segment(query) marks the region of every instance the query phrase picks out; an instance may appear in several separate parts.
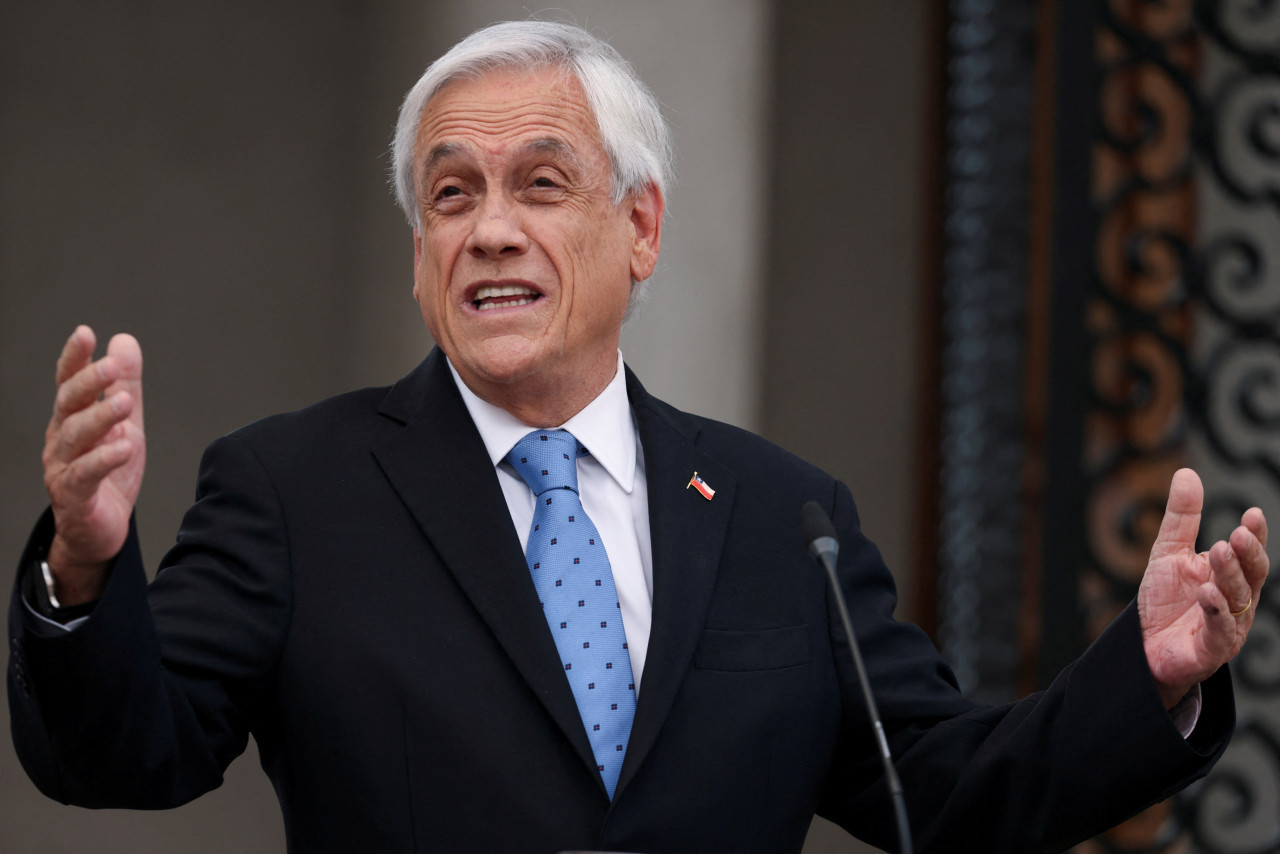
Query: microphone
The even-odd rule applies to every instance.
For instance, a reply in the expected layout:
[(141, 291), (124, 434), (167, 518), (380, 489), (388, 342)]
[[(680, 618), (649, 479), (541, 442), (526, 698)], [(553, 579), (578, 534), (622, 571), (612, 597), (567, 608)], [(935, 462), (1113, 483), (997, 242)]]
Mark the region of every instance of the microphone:
[(895, 769), (869, 681), (852, 626), (847, 607), (836, 572), (836, 561), (839, 545), (835, 529), (826, 513), (816, 501), (808, 501), (802, 508), (801, 532), (806, 549), (826, 569), (858, 676), (864, 700), (874, 731), (884, 770), (888, 790), (893, 804), (898, 832), (900, 853), (910, 854), (913, 850), (903, 790)]

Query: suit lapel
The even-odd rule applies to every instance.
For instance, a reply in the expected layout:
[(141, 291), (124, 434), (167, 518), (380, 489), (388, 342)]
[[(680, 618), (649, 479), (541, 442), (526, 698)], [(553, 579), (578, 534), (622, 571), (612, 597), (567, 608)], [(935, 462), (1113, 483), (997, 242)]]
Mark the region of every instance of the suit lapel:
[[(696, 447), (697, 427), (649, 396), (628, 369), (628, 392), (637, 419), (644, 455), (648, 490), (653, 564), (653, 613), (651, 633), (636, 715), (617, 792), (621, 793), (653, 746), (686, 674), (703, 630), (734, 501), (736, 478), (729, 469)], [(712, 501), (687, 485), (696, 470), (715, 491)]]
[(570, 687), (560, 668), (560, 658), (548, 629), (492, 463), (439, 350), (435, 350), (421, 366), (390, 390), (379, 411), (405, 424), (402, 430), (373, 450), (375, 458), (447, 568), (535, 694), (592, 770), (596, 766)]
[[(421, 366), (390, 390), (379, 411), (404, 427), (373, 450), (375, 458), (445, 565), (545, 708), (590, 768), (596, 767), (573, 695), (560, 669), (560, 658), (546, 624), (492, 463), (438, 349)], [(696, 447), (697, 427), (678, 413), (650, 397), (628, 369), (628, 390), (644, 451), (649, 503), (654, 582), (652, 628), (636, 715), (617, 793), (621, 793), (653, 746), (690, 665), (703, 629), (734, 501), (736, 478), (728, 468)], [(687, 485), (695, 470), (716, 490), (710, 501)]]

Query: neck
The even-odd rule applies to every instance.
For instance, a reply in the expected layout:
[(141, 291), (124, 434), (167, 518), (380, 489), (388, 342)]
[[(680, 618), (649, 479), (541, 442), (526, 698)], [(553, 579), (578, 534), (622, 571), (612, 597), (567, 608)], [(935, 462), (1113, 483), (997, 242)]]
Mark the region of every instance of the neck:
[(616, 349), (607, 362), (594, 366), (590, 370), (576, 373), (567, 379), (560, 377), (531, 376), (512, 383), (496, 383), (480, 381), (458, 373), (470, 389), (484, 401), (504, 410), (523, 423), (534, 428), (552, 428), (561, 426), (597, 398), (615, 377), (618, 369)]

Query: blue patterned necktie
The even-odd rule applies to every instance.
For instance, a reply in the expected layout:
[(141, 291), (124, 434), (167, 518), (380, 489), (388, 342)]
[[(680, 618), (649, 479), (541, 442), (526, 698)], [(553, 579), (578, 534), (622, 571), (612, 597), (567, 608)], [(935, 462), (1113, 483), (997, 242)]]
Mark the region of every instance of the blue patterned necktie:
[(586, 513), (578, 493), (576, 459), (588, 452), (569, 432), (561, 431), (534, 431), (520, 440), (505, 458), (535, 493), (535, 507), (526, 553), (529, 568), (605, 785), (611, 799), (618, 781), (635, 712), (635, 687), (621, 614), (611, 568), (600, 534)]

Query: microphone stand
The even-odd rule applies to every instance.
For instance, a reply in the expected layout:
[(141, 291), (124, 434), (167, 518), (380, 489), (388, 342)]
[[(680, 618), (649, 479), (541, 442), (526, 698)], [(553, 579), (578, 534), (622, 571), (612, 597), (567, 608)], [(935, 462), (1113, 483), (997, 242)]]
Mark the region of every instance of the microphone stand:
[(817, 502), (809, 500), (802, 509), (803, 527), (807, 549), (824, 567), (828, 575), (859, 680), (864, 700), (875, 734), (883, 766), (888, 790), (893, 804), (901, 854), (910, 854), (913, 850), (902, 785), (894, 767), (884, 731), (836, 572), (836, 558), (839, 546), (835, 530), (830, 520)]

